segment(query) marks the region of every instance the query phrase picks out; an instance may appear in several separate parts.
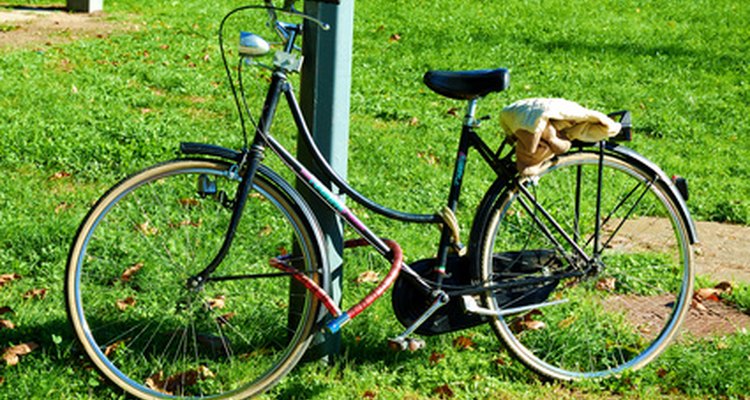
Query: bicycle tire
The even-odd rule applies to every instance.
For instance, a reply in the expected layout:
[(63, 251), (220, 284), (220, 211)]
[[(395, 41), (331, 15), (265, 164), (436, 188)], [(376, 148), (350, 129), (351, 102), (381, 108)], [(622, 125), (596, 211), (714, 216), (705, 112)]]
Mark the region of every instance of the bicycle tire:
[(200, 290), (188, 289), (187, 278), (206, 267), (221, 246), (231, 213), (231, 200), (240, 179), (229, 163), (214, 160), (182, 159), (156, 165), (121, 181), (101, 197), (83, 221), (70, 250), (66, 274), (65, 295), (70, 323), (88, 358), (109, 381), (131, 395), (145, 399), (182, 398), (247, 398), (265, 391), (292, 369), (309, 346), (319, 304), (309, 291), (292, 289), (297, 282), (269, 266), (270, 258), (293, 251), (292, 264), (324, 288), (327, 281), (319, 231), (310, 209), (292, 188), (265, 166), (258, 170), (231, 250), (212, 277), (267, 274), (263, 277), (207, 281)]
[[(574, 251), (557, 232), (551, 235), (565, 245), (560, 249), (533, 219), (546, 220), (537, 208), (523, 206), (519, 187), (500, 180), (489, 190), (479, 210), (474, 231), (479, 239), (473, 270), (475, 282), (487, 286), (530, 278), (542, 278), (535, 283), (529, 280), (513, 289), (488, 290), (480, 297), (486, 308), (495, 311), (524, 306), (528, 307), (514, 314), (490, 318), (490, 324), (498, 337), (516, 358), (538, 373), (558, 380), (573, 380), (604, 377), (643, 367), (660, 354), (675, 337), (689, 309), (693, 288), (694, 271), (688, 221), (663, 180), (664, 175), (626, 155), (608, 151), (602, 158), (602, 188), (599, 219), (603, 231), (599, 243), (601, 251), (594, 269), (581, 276), (582, 264)], [(537, 176), (518, 180), (591, 258), (595, 240), (592, 235), (596, 225), (596, 185), (599, 168), (599, 150), (589, 148), (557, 157)], [(549, 278), (556, 273), (569, 275), (556, 279)], [(562, 256), (563, 252), (575, 255), (570, 260)]]

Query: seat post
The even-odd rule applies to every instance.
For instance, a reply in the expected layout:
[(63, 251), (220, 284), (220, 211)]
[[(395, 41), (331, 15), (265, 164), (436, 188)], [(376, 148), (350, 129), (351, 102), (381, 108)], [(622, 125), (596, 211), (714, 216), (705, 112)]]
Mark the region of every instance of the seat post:
[(464, 118), (464, 126), (469, 127), (475, 127), (479, 124), (475, 117), (476, 109), (478, 101), (479, 99), (476, 98), (468, 100), (468, 103), (465, 117)]

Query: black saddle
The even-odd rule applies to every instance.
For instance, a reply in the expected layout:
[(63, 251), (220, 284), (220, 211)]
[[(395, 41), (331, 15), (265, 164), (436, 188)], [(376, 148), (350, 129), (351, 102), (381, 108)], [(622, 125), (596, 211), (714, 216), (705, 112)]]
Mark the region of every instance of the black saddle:
[(424, 82), (430, 89), (439, 94), (454, 99), (471, 100), (483, 97), (490, 93), (502, 91), (509, 87), (510, 79), (508, 70), (504, 68), (500, 68), (492, 70), (454, 71), (428, 71), (424, 76)]

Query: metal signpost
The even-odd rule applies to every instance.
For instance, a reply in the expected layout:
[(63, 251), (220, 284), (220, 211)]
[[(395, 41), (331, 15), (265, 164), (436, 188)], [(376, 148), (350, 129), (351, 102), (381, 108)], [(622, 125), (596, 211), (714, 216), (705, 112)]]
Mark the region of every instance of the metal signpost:
[[(315, 141), (324, 156), (338, 174), (346, 178), (350, 100), (354, 0), (342, 0), (339, 5), (313, 1), (304, 1), (304, 12), (329, 24), (332, 28), (326, 32), (313, 24), (307, 24), (303, 36), (303, 54), (305, 58), (302, 72), (300, 102)], [(332, 274), (331, 296), (340, 306), (342, 295), (342, 268), (343, 232), (342, 222), (331, 210), (312, 193), (299, 186), (303, 195), (315, 210), (326, 237), (326, 251)], [(340, 335), (335, 335), (316, 338), (311, 351), (312, 358), (338, 354), (340, 347)], [(314, 173), (318, 172), (304, 143), (300, 141), (298, 145), (298, 156)], [(331, 182), (322, 182), (330, 187)]]

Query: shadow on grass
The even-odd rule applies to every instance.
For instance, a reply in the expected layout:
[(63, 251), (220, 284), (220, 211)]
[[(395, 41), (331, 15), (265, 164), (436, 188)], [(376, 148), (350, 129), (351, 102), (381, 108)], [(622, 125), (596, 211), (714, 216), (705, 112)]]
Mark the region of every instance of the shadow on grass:
[(547, 40), (541, 37), (533, 36), (520, 36), (515, 38), (518, 42), (526, 44), (539, 51), (548, 53), (559, 52), (578, 54), (604, 54), (608, 53), (627, 54), (636, 57), (651, 57), (660, 56), (686, 58), (693, 59), (697, 68), (708, 69), (716, 65), (736, 65), (746, 62), (745, 58), (732, 54), (707, 54), (705, 50), (694, 50), (675, 44), (660, 44), (646, 45), (635, 42), (589, 42), (584, 40), (566, 39), (559, 39)]

